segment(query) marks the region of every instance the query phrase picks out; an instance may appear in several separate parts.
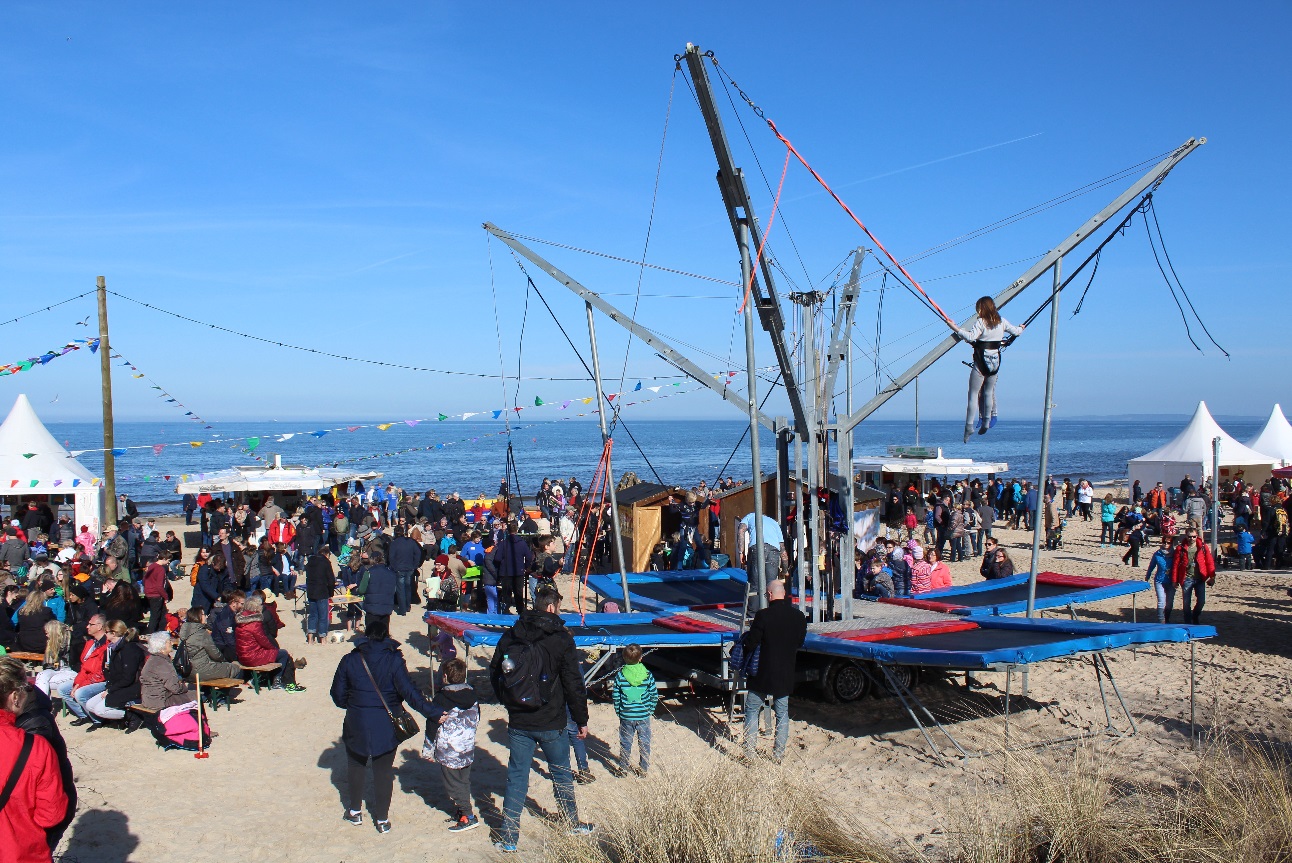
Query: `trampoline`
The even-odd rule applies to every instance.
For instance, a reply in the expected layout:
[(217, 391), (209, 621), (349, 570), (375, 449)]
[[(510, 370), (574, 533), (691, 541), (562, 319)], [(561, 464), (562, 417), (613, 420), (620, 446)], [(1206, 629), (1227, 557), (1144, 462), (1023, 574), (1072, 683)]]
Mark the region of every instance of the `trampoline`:
[[(1028, 589), (1028, 574), (929, 592), (908, 599), (890, 598), (879, 600), (884, 603), (901, 605), (966, 616), (1015, 614), (1026, 612)], [(1149, 589), (1150, 585), (1142, 580), (1129, 581), (1068, 575), (1054, 572), (1040, 572), (1037, 577), (1035, 608), (1044, 609), (1092, 603), (1115, 597), (1131, 595)]]
[[(687, 631), (658, 624), (652, 614), (588, 614), (581, 622), (579, 614), (561, 614), (577, 647), (620, 647), (635, 643), (645, 648), (660, 647), (674, 647), (719, 646), (731, 637), (730, 631), (716, 629)], [(424, 617), (426, 621), (462, 640), (470, 647), (483, 646), (496, 646), (502, 634), (516, 622), (517, 616), (462, 613), (427, 613)]]
[[(744, 570), (726, 568), (712, 571), (692, 571), (637, 573), (628, 574), (629, 590), (633, 609), (659, 612), (678, 609), (702, 607), (743, 606), (747, 584)], [(587, 580), (588, 587), (601, 597), (623, 603), (623, 589), (619, 575), (590, 575)]]

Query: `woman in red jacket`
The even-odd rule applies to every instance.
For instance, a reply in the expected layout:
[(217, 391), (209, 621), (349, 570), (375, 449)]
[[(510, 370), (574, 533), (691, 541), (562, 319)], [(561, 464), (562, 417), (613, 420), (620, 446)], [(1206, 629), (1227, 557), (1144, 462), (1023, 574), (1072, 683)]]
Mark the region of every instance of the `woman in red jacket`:
[[(1182, 588), (1182, 604), (1186, 623), (1200, 624), (1200, 615), (1205, 603), (1205, 589), (1207, 585), (1215, 585), (1215, 563), (1210, 548), (1199, 536), (1196, 529), (1190, 528), (1187, 532), (1185, 538), (1175, 552), (1172, 563), (1171, 581)], [(1193, 608), (1190, 603), (1190, 594), (1193, 594)]]
[(296, 663), (287, 651), (278, 647), (265, 633), (263, 618), (263, 600), (258, 594), (252, 594), (246, 598), (242, 609), (235, 618), (235, 645), (237, 660), (244, 668), (253, 668), (274, 663), (280, 664), (279, 677), (273, 688), (282, 688), (290, 692), (304, 692), (306, 688), (295, 682)]
[(11, 660), (0, 664), (0, 789), (16, 774), (16, 783), (8, 800), (0, 800), (0, 847), (5, 853), (4, 859), (22, 863), (50, 863), (52, 857), (46, 831), (60, 824), (66, 813), (68, 802), (54, 749), (46, 740), (16, 727), (17, 716), (24, 711), (31, 691), (22, 664)]

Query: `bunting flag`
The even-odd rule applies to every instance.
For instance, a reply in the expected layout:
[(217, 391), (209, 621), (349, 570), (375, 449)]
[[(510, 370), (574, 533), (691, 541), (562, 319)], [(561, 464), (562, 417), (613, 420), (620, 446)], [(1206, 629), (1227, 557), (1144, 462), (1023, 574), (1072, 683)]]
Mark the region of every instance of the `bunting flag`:
[(247, 448), (249, 451), (253, 451), (260, 445), (261, 439), (258, 437), (251, 437), (247, 439)]
[(382, 431), (386, 431), (394, 425), (393, 423), (385, 423), (377, 425), (377, 428)]
[(539, 406), (543, 406), (545, 403), (541, 398), (536, 396), (534, 400), (534, 406), (538, 407)]
[(200, 441), (190, 441), (190, 446), (194, 448), (198, 448), (204, 445), (204, 442)]
[(157, 397), (163, 399), (165, 404), (173, 404), (178, 408), (183, 410), (183, 415), (187, 417), (196, 423), (203, 426), (204, 430), (213, 428), (208, 422), (193, 411), (188, 409), (179, 399), (166, 390), (130, 361), (123, 356), (118, 351), (114, 350), (110, 357), (122, 360), (122, 365), (129, 368), (134, 373), (130, 376), (135, 379), (146, 379), (152, 389), (157, 390), (159, 394)]
[(634, 388), (634, 391), (638, 391), (642, 390), (643, 386), (641, 381), (638, 381)]
[(561, 410), (565, 410), (571, 404), (571, 400), (567, 400), (569, 399), (563, 401), (560, 407)]
[(22, 457), (26, 459), (30, 459), (36, 455), (35, 453), (24, 453), (23, 452)]
[(160, 456), (165, 448), (165, 444), (158, 444), (153, 446), (153, 451), (155, 456)]
[(492, 413), (492, 418), (496, 420), (501, 416), (503, 410), (493, 410)]
[(46, 365), (53, 359), (88, 346), (92, 353), (97, 351), (99, 344), (98, 337), (91, 339), (76, 339), (68, 342), (59, 348), (50, 350), (38, 356), (0, 366), (0, 376), (16, 374), (27, 371), (37, 365)]

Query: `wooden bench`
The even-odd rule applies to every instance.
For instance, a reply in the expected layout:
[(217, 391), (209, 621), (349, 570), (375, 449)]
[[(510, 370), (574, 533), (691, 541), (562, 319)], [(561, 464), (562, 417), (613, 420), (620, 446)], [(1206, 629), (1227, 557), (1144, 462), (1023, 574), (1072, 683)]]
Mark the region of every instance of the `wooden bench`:
[(27, 663), (44, 664), (45, 657), (43, 653), (11, 651), (6, 655)]
[(262, 682), (261, 675), (264, 675), (264, 682), (268, 683), (270, 676), (281, 668), (281, 663), (271, 663), (254, 667), (244, 667), (244, 671), (250, 672), (251, 676), (251, 681), (254, 692), (258, 695), (260, 692)]
[(231, 690), (244, 685), (244, 681), (232, 678), (218, 678), (200, 681), (201, 694), (213, 711), (218, 710), (220, 703), (224, 703), (226, 709), (231, 709)]

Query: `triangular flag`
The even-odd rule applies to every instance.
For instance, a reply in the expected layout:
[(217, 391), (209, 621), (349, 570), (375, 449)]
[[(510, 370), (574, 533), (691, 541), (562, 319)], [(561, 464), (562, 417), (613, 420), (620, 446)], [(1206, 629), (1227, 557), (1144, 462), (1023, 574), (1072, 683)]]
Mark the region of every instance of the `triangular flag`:
[(563, 410), (567, 408), (571, 402), (571, 400), (564, 400), (561, 405), (559, 409)]
[(260, 437), (251, 437), (247, 439), (247, 446), (248, 450), (253, 451), (259, 446), (261, 441)]
[(33, 453), (23, 453), (22, 455), (25, 459), (29, 459), (35, 456), (37, 454)]
[(503, 411), (501, 409), (492, 411), (492, 419), (498, 419), (501, 415)]
[(165, 447), (165, 444), (158, 444), (153, 446), (153, 451), (155, 456), (160, 456)]
[(20, 481), (16, 479), (11, 481), (10, 486), (11, 488), (17, 486), (19, 482)]
[(81, 479), (73, 479), (72, 482), (73, 487), (77, 487), (81, 483)]
[(393, 423), (385, 423), (377, 425), (377, 428), (382, 431), (386, 431), (393, 426)]
[(63, 480), (59, 479), (57, 479), (53, 481), (53, 485), (56, 487), (62, 484)]
[(466, 420), (473, 416), (477, 415), (481, 412), (469, 412), (462, 414), (461, 419)]
[(277, 442), (285, 442), (289, 440), (294, 437), (297, 433), (284, 433), (278, 437)]
[(512, 409), (518, 414), (525, 408), (522, 406), (517, 406)]
[(534, 400), (534, 406), (542, 406), (545, 404), (541, 398), (536, 396)]
[(198, 441), (190, 441), (190, 446), (194, 448), (198, 448), (202, 446), (204, 442)]
[(143, 373), (139, 374), (132, 375), (132, 378), (138, 379), (140, 378), (144, 378), (145, 376)]
[(164, 479), (167, 481), (169, 481), (171, 479), (171, 475), (164, 475)]
[(660, 386), (654, 386), (649, 388), (648, 388), (651, 392), (656, 393), (658, 393), (662, 387)]
[(319, 430), (310, 433), (311, 435), (317, 437), (315, 438), (320, 438), (329, 432), (326, 430)]
[(643, 388), (641, 380), (640, 382), (639, 380), (634, 388), (634, 391), (639, 391)]
[(186, 475), (180, 475), (180, 479), (183, 483), (183, 481), (187, 481), (189, 475), (185, 474)]
[(581, 399), (582, 404), (589, 404), (592, 402), (592, 398), (588, 397), (589, 398), (585, 398)]
[(348, 432), (353, 432), (362, 427), (360, 426), (348, 426), (347, 429)]
[(126, 455), (126, 449), (122, 448), (119, 448), (111, 450), (111, 454), (118, 457)]
[(614, 399), (618, 394), (619, 393), (611, 393), (606, 395), (607, 400), (609, 401), (613, 401)]
[(99, 346), (99, 339), (96, 338), (91, 341), (89, 345), (90, 349), (93, 353), (97, 353)]
[(40, 480), (34, 479), (29, 482), (30, 483), (29, 487), (35, 487), (38, 485), (39, 481)]
[(437, 421), (441, 422), (447, 419), (449, 417), (442, 413), (437, 413)]

